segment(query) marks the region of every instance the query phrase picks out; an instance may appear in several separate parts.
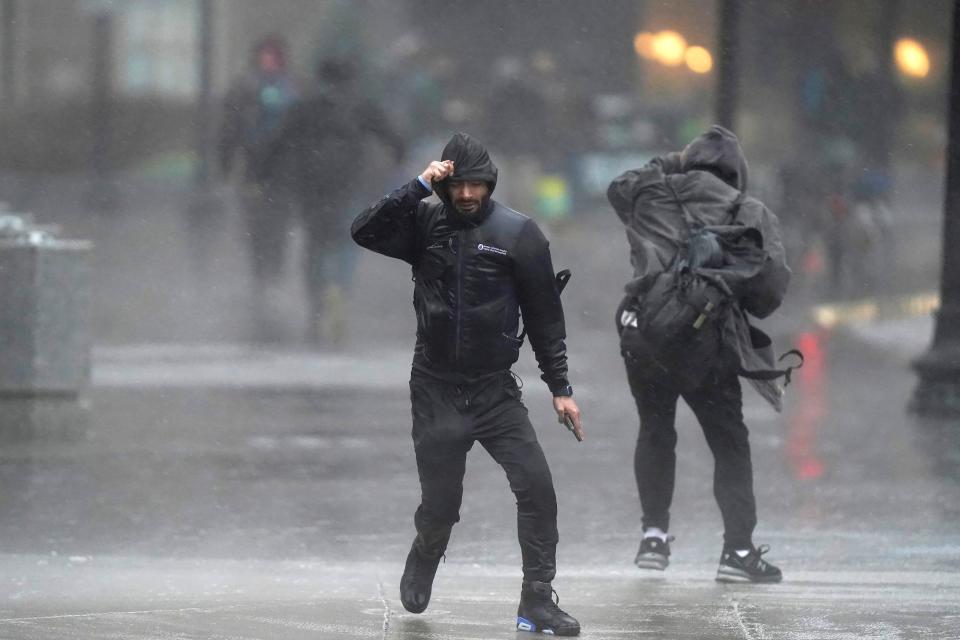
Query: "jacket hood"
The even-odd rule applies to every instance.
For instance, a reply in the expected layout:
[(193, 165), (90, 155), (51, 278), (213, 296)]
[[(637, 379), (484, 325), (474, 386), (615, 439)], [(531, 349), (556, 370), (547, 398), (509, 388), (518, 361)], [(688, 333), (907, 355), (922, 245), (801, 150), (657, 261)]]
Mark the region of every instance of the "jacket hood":
[[(453, 135), (442, 151), (441, 161), (452, 160), (455, 168), (453, 175), (435, 184), (434, 191), (450, 212), (457, 218), (461, 217), (452, 204), (449, 193), (449, 183), (456, 181), (480, 181), (488, 184), (491, 197), (497, 183), (498, 169), (490, 158), (487, 150), (480, 142), (468, 134), (460, 132)], [(478, 215), (463, 219), (462, 222), (474, 225), (485, 219), (489, 212), (491, 202), (488, 195), (487, 204)]]
[(748, 176), (748, 166), (738, 139), (732, 132), (718, 125), (713, 125), (705, 132), (689, 143), (681, 154), (681, 169), (684, 173), (695, 170), (700, 170), (712, 173), (729, 185), (743, 192), (747, 190)]
[(455, 168), (453, 175), (448, 179), (452, 181), (482, 181), (488, 183), (490, 187), (491, 195), (497, 183), (498, 169), (490, 158), (487, 150), (480, 142), (468, 134), (460, 132), (454, 135), (442, 150), (441, 161), (449, 160), (453, 161)]

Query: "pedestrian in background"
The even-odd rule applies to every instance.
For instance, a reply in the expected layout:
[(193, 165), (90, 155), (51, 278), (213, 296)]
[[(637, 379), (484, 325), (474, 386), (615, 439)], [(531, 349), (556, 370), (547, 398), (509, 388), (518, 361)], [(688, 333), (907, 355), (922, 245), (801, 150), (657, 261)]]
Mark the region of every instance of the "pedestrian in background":
[[(578, 436), (582, 436), (580, 413), (568, 382), (564, 316), (548, 244), (534, 221), (490, 199), (499, 175), (484, 146), (466, 134), (456, 134), (444, 148), (440, 161), (431, 162), (420, 176), (376, 202), (353, 221), (352, 236), (361, 246), (408, 263), (413, 267), (417, 338), (410, 383), (413, 421), (413, 439), (423, 498), (414, 518), (417, 534), (409, 552), (401, 582), (401, 602), (408, 611), (419, 614), (428, 607), (434, 576), (460, 512), (466, 456), (477, 440), (504, 469), (517, 502), (517, 526), (523, 561), (523, 578), (517, 623), (518, 630), (577, 636), (580, 624), (554, 603), (551, 583), (556, 573), (557, 505), (551, 474), (510, 369), (519, 356), (521, 315), (560, 421), (571, 420)], [(440, 203), (422, 202), (435, 192)]]
[[(668, 535), (675, 477), (677, 432), (675, 428), (676, 404), (681, 396), (695, 413), (715, 459), (714, 492), (724, 523), (724, 541), (716, 577), (717, 581), (779, 582), (782, 571), (762, 558), (768, 547), (754, 547), (752, 536), (757, 520), (748, 430), (743, 420), (739, 375), (745, 376), (778, 411), (783, 391), (775, 381), (776, 374), (768, 336), (749, 324), (746, 314), (764, 318), (778, 308), (790, 279), (777, 218), (759, 201), (746, 195), (748, 173), (746, 161), (736, 135), (716, 125), (690, 143), (681, 153), (671, 153), (616, 178), (608, 188), (608, 199), (626, 227), (635, 278), (617, 316), (629, 384), (639, 412), (640, 428), (635, 454), (635, 473), (643, 515), (643, 536), (635, 562), (639, 568), (662, 570), (668, 567), (672, 537)], [(707, 324), (719, 348), (689, 365), (697, 371), (667, 366), (656, 355), (664, 346), (623, 339), (642, 330), (654, 302), (657, 282), (682, 261), (693, 262), (692, 237), (699, 230), (710, 229), (711, 245), (701, 263), (733, 295), (716, 325)], [(736, 254), (724, 252), (726, 238), (736, 238), (740, 244), (729, 244)], [(750, 265), (737, 261), (748, 256)]]
[(294, 104), (270, 139), (258, 160), (263, 174), (270, 175), (292, 163), (291, 176), (305, 235), (303, 277), (308, 301), (307, 338), (312, 342), (338, 343), (345, 338), (347, 322), (345, 303), (352, 287), (355, 247), (347, 238), (362, 179), (369, 176), (367, 164), (376, 142), (389, 151), (395, 163), (401, 163), (405, 150), (404, 139), (391, 122), (385, 110), (365, 94), (359, 82), (357, 66), (350, 59), (335, 55), (319, 58), (315, 70), (315, 81), (309, 92)]
[(288, 70), (287, 46), (283, 38), (268, 36), (255, 44), (251, 52), (250, 67), (232, 86), (225, 97), (218, 148), (220, 164), (224, 176), (230, 176), (238, 157), (242, 163), (240, 202), (244, 220), (244, 236), (247, 244), (252, 278), (251, 304), (257, 339), (273, 338), (271, 315), (275, 311), (273, 300), (280, 282), (294, 219), (294, 194), (291, 179), (291, 158), (284, 154), (272, 155), (269, 170), (257, 159), (264, 154), (264, 145), (270, 142), (299, 94), (297, 83)]

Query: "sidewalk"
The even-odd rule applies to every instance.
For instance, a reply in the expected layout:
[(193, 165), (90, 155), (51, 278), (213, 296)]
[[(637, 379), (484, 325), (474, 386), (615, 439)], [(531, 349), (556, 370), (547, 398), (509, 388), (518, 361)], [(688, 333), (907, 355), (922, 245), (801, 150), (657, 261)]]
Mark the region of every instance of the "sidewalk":
[[(45, 612), (31, 617), (0, 618), (0, 632), (6, 638), (41, 639), (80, 638), (230, 638), (333, 639), (366, 638), (453, 639), (530, 638), (512, 631), (517, 583), (515, 567), (493, 566), (480, 571), (461, 564), (442, 566), (429, 612), (418, 616), (403, 611), (396, 599), (398, 565), (310, 563), (164, 562), (123, 558), (89, 561), (80, 567), (64, 562), (47, 571), (44, 582), (58, 581), (59, 593), (71, 595), (46, 601)], [(763, 587), (734, 587), (719, 585), (695, 571), (670, 568), (664, 578), (637, 577), (636, 571), (603, 567), (570, 573), (563, 580), (563, 605), (580, 617), (584, 638), (617, 640), (625, 638), (758, 639), (822, 639), (955, 638), (960, 581), (949, 575), (860, 572), (796, 572), (788, 583)], [(34, 569), (5, 562), (6, 567), (20, 573)]]
[(898, 362), (908, 364), (930, 348), (935, 326), (935, 313), (940, 305), (939, 294), (932, 292), (921, 292), (910, 295), (872, 297), (839, 304), (824, 303), (811, 308), (810, 316), (820, 327), (837, 330), (853, 337), (865, 345), (885, 353)]
[(909, 362), (923, 354), (931, 345), (934, 328), (934, 318), (930, 316), (919, 316), (905, 318), (893, 319), (871, 324), (865, 324), (851, 327), (850, 331), (865, 343), (890, 354), (894, 358), (902, 362)]
[[(184, 347), (162, 352), (133, 347), (100, 349), (86, 429), (69, 435), (8, 443), (0, 451), (0, 553), (0, 638), (425, 638), (480, 639), (511, 637), (520, 577), (512, 497), (501, 472), (479, 447), (470, 455), (463, 508), (427, 614), (404, 613), (396, 595), (418, 495), (410, 438), (404, 344), (387, 353), (300, 354), (229, 347)], [(574, 329), (576, 391), (587, 420), (587, 441), (578, 445), (554, 420), (527, 350), (522, 355), (525, 399), (553, 470), (560, 506), (559, 591), (563, 605), (582, 620), (585, 638), (956, 638), (960, 630), (960, 433), (955, 426), (913, 422), (903, 411), (914, 380), (910, 370), (851, 337), (810, 328), (797, 336), (809, 353), (788, 392), (786, 412), (779, 417), (748, 392), (744, 411), (751, 429), (760, 524), (755, 540), (772, 545), (771, 559), (785, 570), (783, 585), (726, 587), (713, 582), (720, 545), (720, 521), (712, 496), (710, 455), (687, 408), (679, 410), (679, 458), (674, 510), (674, 557), (665, 574), (642, 573), (631, 565), (638, 541), (639, 515), (631, 467), (636, 420), (612, 337), (603, 330)], [(334, 367), (343, 374), (337, 381), (322, 372)]]

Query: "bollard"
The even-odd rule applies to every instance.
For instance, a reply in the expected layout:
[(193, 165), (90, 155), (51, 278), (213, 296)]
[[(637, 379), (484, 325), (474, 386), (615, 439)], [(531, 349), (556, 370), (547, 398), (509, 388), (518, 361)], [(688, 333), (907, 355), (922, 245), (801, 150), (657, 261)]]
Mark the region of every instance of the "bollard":
[(27, 397), (53, 395), (76, 396), (88, 386), (90, 380), (92, 269), (92, 242), (57, 239), (54, 228), (32, 224), (31, 217), (20, 214), (0, 213), (0, 396)]

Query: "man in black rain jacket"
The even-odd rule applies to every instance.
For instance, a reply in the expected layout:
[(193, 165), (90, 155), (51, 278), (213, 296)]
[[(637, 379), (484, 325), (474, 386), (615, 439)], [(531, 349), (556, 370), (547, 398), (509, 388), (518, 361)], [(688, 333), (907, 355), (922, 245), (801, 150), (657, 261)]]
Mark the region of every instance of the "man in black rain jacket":
[[(417, 534), (408, 556), (401, 584), (401, 601), (407, 610), (417, 614), (427, 609), (436, 570), (459, 514), (466, 454), (477, 440), (505, 470), (518, 507), (518, 535), (522, 551), (524, 576), (517, 629), (578, 635), (580, 624), (553, 604), (551, 582), (555, 575), (557, 505), (551, 474), (510, 370), (523, 343), (518, 331), (521, 317), (561, 422), (568, 418), (582, 437), (580, 414), (568, 382), (564, 317), (547, 241), (533, 220), (490, 199), (497, 182), (497, 170), (483, 146), (469, 135), (457, 133), (444, 148), (440, 161), (433, 161), (421, 175), (369, 207), (353, 222), (352, 236), (359, 245), (413, 265), (417, 337), (410, 384), (413, 419), (413, 436), (423, 499), (414, 517)], [(421, 202), (435, 191), (441, 203)]]

